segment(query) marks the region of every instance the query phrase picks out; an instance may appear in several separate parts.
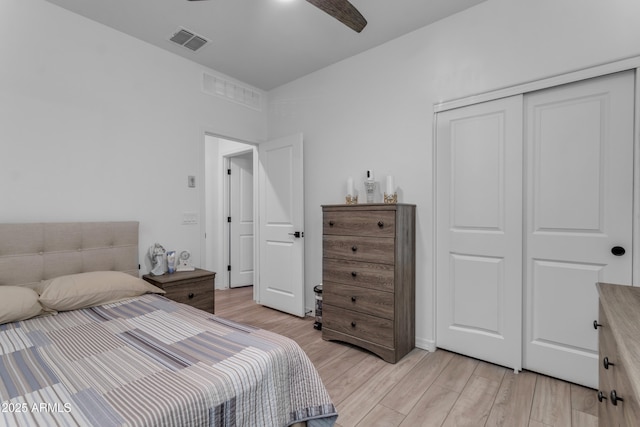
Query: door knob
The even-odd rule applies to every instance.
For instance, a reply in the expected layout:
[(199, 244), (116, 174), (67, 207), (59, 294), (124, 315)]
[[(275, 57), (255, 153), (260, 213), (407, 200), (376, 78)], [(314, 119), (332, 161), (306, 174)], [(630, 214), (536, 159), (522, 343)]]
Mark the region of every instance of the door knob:
[(624, 255), (626, 251), (625, 250), (623, 247), (619, 246), (615, 246), (611, 249), (611, 253), (615, 256), (620, 256)]
[(295, 233), (287, 233), (290, 235), (295, 236), (293, 237), (298, 238), (303, 237), (303, 233), (298, 231), (293, 232)]

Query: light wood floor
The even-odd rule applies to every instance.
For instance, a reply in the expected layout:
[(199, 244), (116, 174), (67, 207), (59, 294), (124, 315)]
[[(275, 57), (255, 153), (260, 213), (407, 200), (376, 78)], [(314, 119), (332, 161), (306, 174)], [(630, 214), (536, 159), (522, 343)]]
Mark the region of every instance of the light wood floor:
[(313, 318), (302, 319), (255, 304), (252, 300), (252, 287), (215, 291), (215, 311), (217, 315), (279, 333), (295, 340), (305, 351), (318, 370), (339, 413), (338, 427), (400, 426), (405, 427), (429, 426), (588, 427), (597, 427), (597, 406), (596, 391), (527, 371), (516, 374), (511, 370), (439, 349), (434, 354), (417, 348), (396, 364), (388, 364), (370, 353), (342, 343), (322, 341), (320, 331), (313, 329)]

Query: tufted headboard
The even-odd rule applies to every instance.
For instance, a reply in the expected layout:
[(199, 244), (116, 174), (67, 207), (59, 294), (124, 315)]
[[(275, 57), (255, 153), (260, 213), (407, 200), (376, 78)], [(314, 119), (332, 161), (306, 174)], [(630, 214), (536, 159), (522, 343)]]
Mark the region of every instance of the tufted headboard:
[(0, 224), (0, 285), (17, 285), (36, 286), (40, 281), (64, 275), (84, 272), (112, 270), (125, 272), (138, 277), (138, 234), (139, 222), (86, 222)]

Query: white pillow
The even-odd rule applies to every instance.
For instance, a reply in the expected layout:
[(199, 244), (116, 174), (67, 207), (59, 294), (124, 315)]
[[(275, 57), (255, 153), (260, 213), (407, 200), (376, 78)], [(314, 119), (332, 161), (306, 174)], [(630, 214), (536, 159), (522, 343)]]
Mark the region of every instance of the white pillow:
[(40, 295), (39, 301), (43, 307), (59, 311), (65, 311), (95, 306), (141, 295), (147, 293), (165, 294), (165, 291), (143, 280), (122, 272), (110, 271), (98, 271), (62, 276), (48, 280), (43, 285), (44, 289)]
[(28, 287), (12, 286), (0, 286), (0, 324), (23, 320), (40, 315), (44, 313), (43, 308), (38, 300), (38, 293)]

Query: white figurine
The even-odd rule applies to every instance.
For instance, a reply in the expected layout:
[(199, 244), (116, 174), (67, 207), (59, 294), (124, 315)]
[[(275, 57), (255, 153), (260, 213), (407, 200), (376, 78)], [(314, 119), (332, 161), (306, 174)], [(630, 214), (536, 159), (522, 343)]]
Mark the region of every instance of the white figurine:
[(158, 276), (159, 275), (163, 275), (165, 272), (165, 256), (166, 252), (163, 246), (158, 243), (156, 243), (149, 248), (148, 254), (151, 260), (152, 265), (152, 269), (151, 274)]

